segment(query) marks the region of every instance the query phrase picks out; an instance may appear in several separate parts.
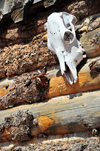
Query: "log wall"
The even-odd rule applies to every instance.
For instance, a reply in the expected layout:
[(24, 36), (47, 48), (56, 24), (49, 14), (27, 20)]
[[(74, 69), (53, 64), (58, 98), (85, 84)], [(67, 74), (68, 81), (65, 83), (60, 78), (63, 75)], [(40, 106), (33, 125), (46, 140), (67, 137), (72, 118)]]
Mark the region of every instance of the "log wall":
[[(100, 86), (100, 20), (100, 7), (99, 9), (100, 2), (92, 0), (82, 1), (70, 1), (72, 2), (62, 0), (58, 3), (62, 5), (56, 5), (52, 7), (45, 9), (43, 7), (43, 2), (33, 6), (30, 11), (27, 20), (16, 24), (11, 21), (10, 14), (5, 16), (0, 23), (0, 142), (12, 141), (15, 142), (23, 142), (32, 140), (34, 138), (38, 139), (45, 136), (62, 134), (86, 131), (90, 131), (95, 128), (98, 129), (100, 128)], [(47, 19), (48, 15), (54, 12), (58, 12), (61, 11), (65, 11), (72, 14), (76, 16), (78, 21), (75, 28), (77, 37), (82, 44), (86, 52), (87, 58), (82, 61), (77, 67), (78, 73), (78, 80), (76, 84), (70, 85), (63, 75), (62, 77), (59, 68), (59, 64), (57, 56), (47, 48), (47, 33), (44, 29), (44, 25)], [(37, 71), (38, 69), (42, 71), (45, 66), (47, 67), (47, 75), (40, 76), (40, 75)]]

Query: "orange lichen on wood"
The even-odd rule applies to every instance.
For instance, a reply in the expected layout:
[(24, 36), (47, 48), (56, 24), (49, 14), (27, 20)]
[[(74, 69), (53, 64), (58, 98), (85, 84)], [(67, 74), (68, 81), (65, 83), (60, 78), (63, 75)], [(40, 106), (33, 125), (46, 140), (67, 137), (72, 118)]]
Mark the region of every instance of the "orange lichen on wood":
[(54, 121), (46, 116), (40, 116), (38, 119), (38, 124), (41, 131), (43, 132), (49, 128), (52, 123), (53, 125)]
[(7, 94), (9, 90), (9, 88), (5, 89), (7, 88), (0, 88), (0, 97), (1, 97)]
[(6, 127), (2, 135), (2, 137), (4, 137), (9, 140), (10, 140), (10, 134), (8, 129)]
[(100, 51), (100, 42), (97, 47), (97, 51)]

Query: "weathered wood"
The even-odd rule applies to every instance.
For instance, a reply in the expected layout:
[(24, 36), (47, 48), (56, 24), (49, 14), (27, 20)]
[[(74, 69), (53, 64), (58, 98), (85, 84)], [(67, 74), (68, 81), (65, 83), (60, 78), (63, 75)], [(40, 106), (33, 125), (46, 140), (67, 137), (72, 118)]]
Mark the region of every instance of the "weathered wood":
[(84, 18), (80, 21), (76, 23), (76, 27), (75, 28), (78, 33), (82, 34), (84, 32), (89, 32), (94, 30), (100, 26), (100, 13), (97, 14), (91, 15), (90, 15), (85, 18)]
[[(48, 98), (49, 98), (65, 94), (75, 93), (85, 91), (91, 90), (100, 89), (100, 74), (99, 74), (100, 72), (91, 72), (90, 69), (89, 64), (95, 60), (97, 59), (91, 59), (89, 60), (88, 60), (86, 64), (81, 68), (80, 69), (79, 73), (78, 74), (78, 79), (77, 83), (76, 83), (72, 85), (70, 85), (64, 77), (60, 76), (57, 77), (56, 75), (58, 70), (55, 70), (51, 73), (49, 74), (53, 74), (53, 75), (50, 81), (49, 86), (49, 91), (47, 96), (45, 97)], [(53, 73), (54, 71), (54, 75)]]
[[(25, 22), (21, 22), (17, 24), (15, 24), (11, 21), (9, 21), (3, 22), (3, 19), (0, 23), (1, 24), (0, 31), (0, 79), (11, 76), (16, 75), (20, 75), (26, 72), (29, 72), (35, 70), (39, 68), (43, 68), (44, 66), (48, 66), (48, 67), (57, 65), (58, 64), (58, 60), (56, 55), (52, 52), (48, 50), (47, 46), (47, 42), (43, 41), (43, 37), (46, 33), (44, 29), (44, 25), (47, 19), (48, 15), (55, 11), (56, 13), (57, 9), (56, 7), (55, 7), (48, 10), (43, 8), (43, 12), (38, 12), (34, 16), (33, 12), (34, 8), (31, 10), (32, 12), (29, 16)], [(83, 1), (78, 2), (73, 2), (73, 4), (70, 4), (64, 1), (63, 2), (63, 7), (59, 8), (59, 11), (66, 11), (73, 14), (78, 18), (82, 18), (88, 15), (89, 11), (87, 2)], [(99, 27), (98, 29), (90, 32), (84, 35), (85, 36), (81, 35), (83, 37), (81, 41), (82, 41), (83, 47), (85, 47), (87, 55), (88, 58), (99, 55), (100, 53), (100, 49), (99, 44), (93, 44), (88, 40), (93, 38), (100, 29)], [(96, 4), (100, 2), (96, 2), (94, 5), (99, 6)], [(90, 27), (92, 23), (92, 20), (89, 25)], [(94, 2), (90, 1), (90, 5)], [(85, 43), (84, 44), (85, 39), (87, 39)], [(82, 10), (81, 12), (81, 8), (82, 6)], [(97, 9), (96, 7), (96, 10), (98, 13)], [(89, 37), (88, 39), (88, 35), (89, 33)], [(70, 9), (73, 8), (72, 10)], [(76, 10), (77, 7), (77, 12)], [(98, 46), (98, 51), (97, 49)]]
[[(23, 45), (19, 45), (17, 44), (13, 46), (5, 47), (3, 48), (5, 49), (1, 49), (0, 64), (0, 78), (3, 79), (1, 78), (12, 76), (17, 74), (18, 75), (23, 74), (21, 73), (32, 71), (37, 69), (38, 68), (42, 68), (45, 66), (53, 66), (58, 64), (58, 59), (56, 55), (51, 51), (47, 49), (47, 44), (48, 43), (44, 42), (44, 37), (42, 36), (46, 35), (43, 33), (43, 34), (36, 36), (32, 39), (34, 40), (28, 44)], [(89, 39), (93, 39), (91, 38), (96, 35), (96, 34), (100, 29), (100, 28), (88, 33), (84, 36), (83, 35), (83, 40), (81, 37), (81, 42), (85, 48), (86, 49), (86, 53), (88, 58), (91, 57), (96, 56), (100, 54), (100, 43), (95, 43), (95, 44), (90, 42)], [(20, 35), (19, 33), (16, 33), (15, 29), (14, 30), (8, 32), (14, 32), (14, 36), (20, 36), (22, 37), (21, 39), (19, 38), (20, 43), (23, 39), (23, 41), (26, 39), (24, 34)], [(13, 34), (11, 37), (11, 33), (6, 35), (8, 37), (8, 41), (11, 40), (12, 40), (13, 43)], [(33, 33), (31, 31), (31, 33), (27, 35), (27, 33), (26, 32), (26, 37)], [(88, 34), (89, 34), (90, 37), (88, 37)], [(15, 37), (16, 40), (17, 37)], [(14, 26), (16, 26), (15, 24)], [(86, 38), (86, 42), (85, 40)], [(3, 44), (2, 42), (1, 44)]]
[(89, 64), (90, 70), (93, 72), (91, 73), (96, 72), (100, 72), (100, 59), (98, 59)]
[[(20, 141), (27, 140), (33, 137), (45, 135), (52, 135), (63, 134), (67, 133), (80, 132), (90, 130), (93, 128), (100, 128), (100, 91), (95, 91), (97, 92), (84, 93), (79, 97), (75, 97), (72, 99), (70, 99), (66, 96), (65, 96), (54, 98), (46, 102), (32, 105), (25, 105), (4, 111), (0, 111), (0, 128), (1, 130), (0, 135), (1, 141), (5, 141), (9, 140)], [(19, 137), (19, 130), (21, 134), (20, 140)], [(29, 137), (24, 138), (25, 135)], [(29, 113), (25, 111), (29, 110)], [(33, 123), (32, 121), (33, 118)]]
[(24, 104), (36, 102), (40, 102), (46, 99), (46, 98), (50, 98), (61, 95), (74, 93), (92, 90), (100, 89), (100, 72), (92, 72), (90, 69), (89, 64), (91, 64), (96, 58), (94, 59), (88, 59), (86, 65), (84, 62), (82, 63), (78, 66), (78, 70), (80, 70), (78, 73), (78, 80), (76, 84), (70, 85), (65, 77), (61, 75), (59, 70), (59, 66), (55, 67), (55, 69), (48, 71), (46, 77), (47, 75), (47, 79), (45, 76), (41, 77), (42, 76), (35, 76), (40, 73), (35, 72), (25, 73), (20, 76), (17, 76), (12, 79), (12, 81), (10, 80), (6, 80), (2, 82), (1, 81), (0, 92), (0, 109), (8, 108), (22, 104)]
[(3, 17), (3, 15), (6, 15), (12, 13), (11, 16), (13, 20), (15, 23), (18, 22), (22, 21), (27, 18), (28, 12), (29, 10), (32, 5), (34, 6), (34, 4), (37, 5), (35, 4), (39, 5), (36, 3), (41, 2), (42, 4), (42, 0), (33, 0), (29, 1), (31, 0), (27, 1), (23, 0), (25, 1), (18, 0), (20, 1), (13, 0), (13, 1), (8, 0), (10, 1), (5, 0), (1, 0), (0, 3), (0, 21)]
[[(17, 105), (30, 103), (43, 101), (45, 98), (45, 96), (48, 91), (48, 87), (49, 85), (48, 80), (44, 75), (37, 77), (38, 73), (36, 72), (32, 72), (24, 74), (23, 74), (19, 77), (15, 77), (11, 80), (6, 80), (1, 82), (0, 93), (1, 97), (0, 98), (0, 109), (3, 109), (15, 106)], [(33, 79), (33, 77), (34, 77), (36, 78)], [(31, 79), (32, 78), (32, 81)]]
[(95, 57), (99, 55), (100, 55), (100, 31), (99, 33), (100, 29), (100, 28), (98, 28), (94, 30), (85, 34), (81, 37), (80, 42), (81, 42), (83, 46), (86, 51), (87, 56), (88, 58)]
[[(64, 7), (64, 10), (68, 11), (68, 12), (77, 16), (79, 18), (77, 19), (82, 19), (82, 17), (84, 17), (90, 14), (98, 13), (99, 11), (99, 7), (100, 3), (99, 1), (95, 1), (95, 3), (93, 0), (83, 1), (82, 0), (74, 2), (74, 0), (71, 1), (73, 2), (69, 3), (69, 1), (65, 2), (64, 0), (60, 0), (58, 1), (57, 2), (58, 6), (58, 9)], [(29, 2), (27, 1), (13, 1), (13, 2), (5, 0), (1, 0), (0, 5), (0, 19), (4, 18), (3, 17), (3, 15), (8, 14), (14, 10), (15, 10), (20, 7), (25, 7), (27, 5), (25, 4)], [(33, 7), (34, 10), (35, 6), (37, 8), (40, 6), (44, 6), (42, 5), (46, 6), (47, 4), (47, 6), (49, 6), (48, 4), (52, 3), (52, 1), (50, 2), (47, 0), (45, 0), (46, 2), (46, 5), (44, 4), (44, 1), (40, 0), (35, 0), (32, 2), (31, 0), (31, 5), (29, 5)], [(26, 14), (27, 9), (23, 11), (25, 11)], [(53, 0), (55, 1), (56, 1), (56, 0)], [(20, 2), (20, 6), (19, 5)], [(82, 12), (81, 10), (82, 8)], [(55, 7), (56, 9), (56, 6)]]
[[(56, 55), (52, 52), (47, 49), (47, 42), (43, 37), (46, 33), (44, 29), (44, 24), (46, 21), (49, 14), (55, 11), (66, 11), (76, 16), (78, 21), (86, 16), (100, 12), (100, 8), (99, 7), (100, 1), (89, 0), (87, 1), (80, 0), (71, 2), (60, 0), (61, 4), (57, 7), (52, 7), (49, 9), (42, 9), (42, 12), (37, 9), (37, 5), (31, 8), (29, 17), (26, 21), (16, 24), (12, 23), (11, 18), (8, 22), (5, 15), (4, 19), (0, 23), (1, 27), (0, 28), (0, 79), (12, 76), (11, 80), (5, 81), (0, 82), (0, 109), (5, 109), (0, 112), (0, 142), (13, 141), (21, 142), (29, 140), (36, 137), (61, 134), (77, 132), (86, 131), (96, 128), (96, 129), (100, 128), (100, 91), (85, 93), (80, 93), (81, 97), (73, 97), (79, 94), (69, 94), (72, 93), (87, 91), (91, 90), (100, 89), (100, 74), (98, 69), (94, 73), (95, 65), (88, 67), (96, 58), (91, 60), (87, 60), (87, 63), (81, 62), (77, 69), (79, 70), (78, 75), (79, 79), (77, 83), (71, 86), (64, 77), (61, 76), (58, 72), (59, 66), (53, 70), (48, 72), (47, 79), (45, 76), (41, 77), (36, 77), (37, 72), (36, 74), (32, 71), (47, 66), (48, 68), (52, 66), (58, 65), (58, 60)], [(80, 34), (81, 38), (80, 40), (86, 50), (87, 58), (95, 57), (100, 55), (100, 36), (99, 41), (96, 35), (100, 32), (99, 21), (93, 15), (93, 23), (91, 18), (91, 21), (89, 24), (90, 30), (83, 30), (87, 28), (83, 26), (82, 27), (77, 34)], [(49, 98), (64, 94), (68, 94), (70, 95), (51, 99)], [(34, 102), (37, 104), (25, 105), (20, 105), (23, 104), (32, 103)], [(37, 78), (30, 80), (32, 76)], [(38, 6), (42, 6), (43, 2), (40, 4)], [(42, 103), (38, 103), (38, 101), (42, 101)], [(92, 70), (90, 70), (92, 66)]]

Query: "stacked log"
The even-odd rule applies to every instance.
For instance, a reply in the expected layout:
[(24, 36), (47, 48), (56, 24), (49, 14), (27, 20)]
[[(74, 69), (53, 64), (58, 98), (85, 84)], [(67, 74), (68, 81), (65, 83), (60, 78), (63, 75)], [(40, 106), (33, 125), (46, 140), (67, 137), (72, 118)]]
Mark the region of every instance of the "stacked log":
[[(99, 108), (100, 102), (100, 60), (100, 18), (99, 1), (97, 2), (89, 1), (85, 2), (80, 0), (80, 1), (69, 3), (62, 1), (62, 8), (59, 6), (54, 6), (49, 9), (45, 9), (41, 8), (43, 12), (39, 12), (36, 14), (32, 14), (34, 6), (31, 10), (29, 16), (26, 21), (15, 24), (9, 18), (7, 21), (8, 26), (6, 26), (5, 21), (7, 16), (4, 17), (0, 24), (1, 24), (0, 47), (0, 113), (0, 142), (10, 141), (19, 142), (29, 141), (34, 138), (38, 137), (37, 138), (45, 136), (62, 134), (78, 132), (82, 132), (90, 130), (94, 128), (99, 129), (100, 127), (100, 106)], [(76, 84), (70, 85), (65, 77), (61, 75), (57, 56), (47, 48), (47, 34), (44, 29), (44, 25), (46, 21), (48, 15), (53, 12), (58, 10), (61, 11), (66, 11), (77, 16), (78, 21), (76, 27), (76, 33), (79, 40), (82, 44), (86, 52), (87, 58), (82, 61), (77, 67), (78, 73), (78, 80)], [(38, 70), (42, 71), (45, 66), (47, 69), (47, 73), (41, 76)], [(94, 7), (90, 8), (92, 4)]]

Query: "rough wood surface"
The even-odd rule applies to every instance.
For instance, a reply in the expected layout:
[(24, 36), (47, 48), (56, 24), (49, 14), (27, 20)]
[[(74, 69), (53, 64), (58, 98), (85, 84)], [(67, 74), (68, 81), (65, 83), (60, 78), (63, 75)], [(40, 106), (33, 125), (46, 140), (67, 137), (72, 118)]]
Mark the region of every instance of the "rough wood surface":
[(78, 71), (79, 69), (78, 76), (78, 80), (76, 84), (70, 85), (65, 77), (61, 75), (59, 70), (59, 66), (55, 67), (55, 69), (48, 71), (46, 76), (40, 77), (35, 76), (35, 78), (31, 80), (31, 77), (40, 73), (35, 72), (25, 73), (20, 76), (17, 76), (15, 77), (11, 80), (6, 80), (2, 82), (1, 81), (0, 94), (0, 109), (11, 108), (9, 107), (17, 106), (21, 104), (24, 104), (36, 102), (40, 102), (46, 99), (46, 98), (50, 98), (61, 95), (74, 93), (92, 90), (100, 89), (100, 72), (93, 72), (92, 69), (91, 71), (89, 66), (95, 59), (91, 59), (87, 60), (87, 63), (84, 62), (78, 66)]
[[(58, 64), (58, 60), (56, 55), (51, 51), (47, 49), (47, 42), (43, 42), (42, 38), (45, 34), (46, 33), (39, 35), (34, 37), (32, 42), (31, 42), (28, 44), (17, 44), (7, 47), (3, 47), (5, 48), (1, 49), (0, 56), (0, 79), (11, 76), (15, 75), (19, 75), (25, 72), (29, 72), (35, 70), (39, 68), (43, 68), (45, 66), (50, 67)], [(95, 43), (95, 44), (89, 41), (89, 39), (92, 39), (100, 29), (100, 27), (92, 32), (90, 32), (83, 36), (83, 40), (81, 37), (81, 41), (83, 45), (83, 46), (86, 50), (87, 57), (91, 57), (96, 56), (100, 54), (100, 43)], [(23, 36), (23, 42), (25, 39), (25, 32), (24, 34), (20, 36)], [(1, 44), (4, 44), (6, 42), (1, 42)], [(15, 35), (12, 29), (12, 33), (14, 34), (15, 37), (16, 33)], [(30, 36), (26, 34), (26, 38), (28, 36)], [(13, 43), (13, 40), (12, 41)]]
[[(99, 12), (99, 8), (100, 2), (95, 0), (94, 2), (94, 0), (82, 1), (83, 0), (76, 1), (72, 0), (70, 4), (70, 1), (65, 2), (64, 0), (59, 0), (59, 1), (57, 0), (57, 5), (54, 5), (54, 7), (58, 8), (59, 11), (59, 8), (63, 8), (64, 6), (64, 9), (70, 13), (74, 14), (74, 15), (78, 16), (78, 19), (82, 19), (81, 18), (91, 14), (97, 13)], [(3, 15), (8, 14), (14, 10), (17, 10), (15, 9), (19, 8), (19, 3), (20, 5), (20, 7), (24, 7), (28, 1), (29, 0), (25, 1), (19, 1), (21, 0), (17, 1), (13, 0), (12, 3), (10, 0), (8, 1), (1, 0), (0, 7), (0, 19), (2, 19)], [(45, 5), (43, 1), (41, 0), (34, 0), (32, 4), (31, 2), (31, 7), (32, 6), (31, 9), (38, 8), (40, 6), (41, 6)], [(51, 3), (47, 0), (47, 4), (49, 3)], [(26, 10), (28, 9), (24, 10), (25, 11), (28, 11)], [(81, 10), (82, 8), (82, 12)], [(28, 12), (24, 12), (26, 13)], [(33, 7), (32, 5), (33, 4)]]
[[(36, 72), (32, 72), (24, 74), (23, 74), (19, 77), (16, 76), (12, 81), (8, 80), (5, 81), (0, 90), (1, 97), (0, 98), (0, 109), (3, 109), (15, 106), (22, 104), (25, 104), (30, 103), (43, 101), (45, 98), (46, 94), (48, 91), (49, 82), (47, 78), (44, 76), (37, 77), (38, 73)], [(35, 76), (35, 79), (31, 79), (33, 80), (29, 79), (32, 77)]]
[[(54, 66), (59, 63), (58, 62), (57, 56), (52, 52), (47, 49), (47, 43), (43, 38), (43, 37), (46, 33), (44, 30), (44, 23), (46, 22), (48, 15), (55, 11), (66, 11), (75, 15), (79, 22), (79, 18), (83, 18), (89, 14), (89, 15), (94, 13), (95, 10), (97, 14), (98, 12), (99, 14), (99, 1), (94, 2), (89, 0), (88, 2), (79, 0), (81, 1), (77, 2), (69, 3), (63, 1), (59, 7), (53, 7), (50, 9), (43, 9), (34, 14), (34, 9), (32, 9), (29, 16), (25, 22), (21, 22), (17, 24), (15, 24), (11, 21), (3, 20), (0, 22), (0, 51), (0, 79), (11, 76), (15, 75), (19, 75), (23, 73), (32, 71), (45, 66)], [(90, 57), (96, 56), (100, 54), (100, 49), (99, 44), (94, 44), (92, 45), (88, 38), (92, 39), (100, 29), (99, 27), (98, 29), (92, 32), (89, 32), (89, 38), (88, 37), (88, 33), (83, 36), (84, 35), (80, 35), (84, 38), (81, 41), (86, 50), (87, 56)], [(91, 27), (92, 23), (100, 16), (96, 15), (91, 21), (89, 25), (89, 27)], [(93, 26), (93, 30), (94, 29), (100, 26), (99, 25), (97, 20)], [(92, 9), (91, 5), (93, 5), (93, 12), (91, 11)], [(84, 39), (88, 39), (87, 40), (84, 44)], [(94, 10), (95, 6), (97, 8)], [(97, 51), (97, 47), (99, 47), (98, 49)], [(92, 52), (91, 54), (89, 53)]]
[(83, 95), (79, 97), (75, 97), (72, 99), (70, 99), (66, 96), (59, 97), (54, 99), (54, 98), (46, 102), (33, 105), (25, 105), (11, 109), (5, 111), (0, 111), (0, 142), (9, 140), (18, 141), (22, 141), (29, 140), (34, 137), (40, 137), (44, 135), (45, 135), (45, 137), (49, 135), (62, 134), (68, 133), (79, 132), (90, 130), (93, 128), (100, 128), (100, 119), (99, 121), (100, 113), (100, 91), (95, 91), (97, 92), (83, 93)]
[(94, 61), (89, 64), (90, 70), (93, 72), (91, 73), (96, 72), (100, 72), (100, 59), (98, 59)]
[(88, 60), (86, 64), (82, 65), (82, 66), (80, 65), (78, 69), (81, 70), (78, 73), (78, 79), (77, 83), (76, 83), (72, 85), (70, 85), (67, 81), (65, 77), (59, 76), (59, 74), (57, 75), (58, 70), (54, 70), (54, 75), (52, 72), (51, 74), (53, 75), (50, 81), (49, 86), (49, 92), (48, 92), (46, 97), (49, 98), (65, 94), (75, 93), (79, 92), (92, 90), (99, 89), (100, 89), (100, 72), (91, 72), (89, 65), (89, 64), (95, 60), (97, 59), (91, 59), (89, 60)]
[[(21, 142), (19, 145), (15, 145), (18, 143), (13, 143), (7, 146), (7, 145), (5, 146), (5, 143), (1, 143), (4, 144), (0, 148), (1, 151), (7, 150), (5, 151), (12, 150), (16, 150), (14, 151), (18, 150), (25, 151), (25, 150), (29, 151), (38, 150), (55, 151), (53, 150), (58, 151), (58, 150), (61, 151), (67, 150), (70, 151), (81, 151), (83, 150), (88, 151), (92, 150), (90, 151), (99, 151), (100, 149), (100, 140), (99, 136), (97, 137), (94, 136), (94, 137), (89, 134), (90, 135), (86, 135), (86, 134), (85, 132), (82, 137), (82, 134), (83, 133), (77, 133), (79, 134), (74, 133), (76, 134), (70, 134), (70, 135), (68, 134), (67, 138), (62, 138), (62, 137), (57, 139), (56, 135), (55, 138), (53, 137), (50, 138), (52, 139), (47, 141), (43, 139), (47, 139), (48, 138), (41, 139), (43, 140), (42, 143), (41, 142), (37, 143), (32, 143), (32, 141), (31, 141), (27, 143), (25, 142), (21, 144)], [(38, 138), (37, 140), (39, 140)]]
[[(64, 77), (62, 77), (59, 71), (58, 60), (56, 55), (52, 52), (47, 49), (47, 42), (45, 38), (46, 32), (44, 29), (44, 25), (47, 19), (47, 16), (54, 12), (65, 11), (72, 14), (76, 16), (78, 20), (76, 27), (76, 33), (78, 38), (81, 42), (86, 51), (87, 58), (95, 57), (100, 55), (100, 1), (89, 0), (83, 1), (84, 0), (69, 1), (59, 0), (61, 5), (57, 5), (48, 9), (40, 8), (40, 6), (43, 6), (43, 3), (36, 5), (31, 8), (29, 15), (26, 21), (15, 24), (11, 21), (10, 15), (6, 15), (0, 22), (0, 81), (0, 142), (4, 142), (9, 141), (19, 142), (28, 141), (37, 137), (37, 139), (40, 137), (45, 137), (49, 135), (53, 135), (77, 132), (87, 131), (92, 129), (100, 129), (100, 91), (85, 93), (81, 92), (86, 91), (100, 89), (100, 73), (98, 69), (100, 61), (95, 62), (95, 60), (100, 58), (91, 59), (81, 63), (78, 67), (78, 75), (79, 79), (77, 83), (71, 86)], [(40, 73), (37, 73), (32, 70), (42, 69), (45, 65), (48, 69), (48, 75), (40, 77), (36, 75)], [(69, 94), (66, 96), (62, 96), (58, 98), (49, 98), (64, 94)], [(35, 79), (30, 80), (34, 75)], [(24, 105), (28, 103), (31, 104), (30, 105)], [(29, 103), (35, 103), (37, 104), (32, 104)], [(79, 95), (79, 97), (74, 97)], [(98, 65), (98, 68), (95, 67)]]
[(27, 1), (23, 0), (24, 1), (18, 0), (12, 0), (14, 1), (8, 0), (9, 1), (5, 0), (1, 0), (0, 3), (0, 21), (3, 17), (3, 15), (5, 15), (12, 13), (13, 11), (13, 15), (11, 14), (11, 16), (13, 19), (13, 21), (18, 22), (25, 20), (28, 14), (28, 10), (29, 11), (31, 6), (35, 4), (39, 5), (36, 3), (43, 1), (41, 0), (25, 0)]
[(80, 42), (81, 42), (83, 46), (86, 51), (87, 56), (88, 58), (95, 57), (99, 55), (100, 55), (100, 28), (98, 28), (90, 32), (86, 33), (81, 37)]

